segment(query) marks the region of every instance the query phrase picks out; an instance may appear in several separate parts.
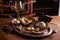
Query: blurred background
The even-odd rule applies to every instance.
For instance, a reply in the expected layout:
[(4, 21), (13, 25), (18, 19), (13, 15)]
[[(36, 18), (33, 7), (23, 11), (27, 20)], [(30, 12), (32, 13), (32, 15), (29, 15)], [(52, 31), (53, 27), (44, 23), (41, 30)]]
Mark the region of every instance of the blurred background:
[(38, 13), (39, 10), (40, 14), (42, 12), (48, 15), (53, 15), (51, 16), (56, 15), (58, 15), (59, 4), (59, 0), (36, 0), (36, 3), (34, 3), (34, 8), (37, 8), (35, 9)]
[[(47, 15), (54, 16), (54, 15), (58, 15), (59, 5), (59, 0), (36, 0), (35, 4), (34, 2), (33, 5), (33, 12), (39, 15), (39, 14), (43, 13)], [(0, 0), (0, 16), (12, 15), (16, 13), (14, 10), (12, 10), (10, 6), (15, 4), (15, 0)], [(21, 0), (22, 2), (26, 1), (27, 3), (27, 0)], [(27, 9), (27, 6), (26, 7)]]
[(60, 0), (59, 1), (59, 17), (60, 15)]

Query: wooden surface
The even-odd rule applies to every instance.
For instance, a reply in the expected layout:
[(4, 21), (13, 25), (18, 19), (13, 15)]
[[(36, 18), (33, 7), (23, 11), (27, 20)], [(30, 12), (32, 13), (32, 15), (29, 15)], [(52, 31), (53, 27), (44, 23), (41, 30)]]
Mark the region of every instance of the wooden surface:
[[(53, 28), (53, 30), (57, 30), (57, 33), (54, 34), (47, 37), (41, 38), (32, 38), (24, 36), (14, 33), (9, 33), (11, 34), (7, 33), (3, 33), (5, 34), (4, 37), (8, 40), (60, 40), (60, 17), (58, 16), (52, 16), (53, 19), (52, 20), (49, 24), (50, 25), (48, 26)], [(9, 19), (5, 18), (0, 18), (0, 25), (2, 25), (8, 23), (8, 20), (10, 23), (11, 19), (7, 18)]]

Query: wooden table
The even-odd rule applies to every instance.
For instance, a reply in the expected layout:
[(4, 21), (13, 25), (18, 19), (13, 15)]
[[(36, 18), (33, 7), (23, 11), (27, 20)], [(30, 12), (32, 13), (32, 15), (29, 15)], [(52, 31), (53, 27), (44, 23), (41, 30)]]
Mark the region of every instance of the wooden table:
[[(49, 27), (52, 27), (54, 29), (52, 30), (57, 30), (57, 33), (54, 34), (47, 37), (41, 38), (32, 38), (24, 36), (14, 33), (12, 34), (13, 33), (8, 34), (10, 33), (4, 33), (4, 37), (8, 40), (60, 40), (60, 17), (58, 16), (50, 16), (53, 18), (51, 22), (49, 23)], [(10, 19), (4, 18), (0, 18), (0, 23), (3, 24), (1, 22), (7, 23), (9, 19), (11, 21)], [(4, 22), (4, 20), (5, 20), (5, 21)]]

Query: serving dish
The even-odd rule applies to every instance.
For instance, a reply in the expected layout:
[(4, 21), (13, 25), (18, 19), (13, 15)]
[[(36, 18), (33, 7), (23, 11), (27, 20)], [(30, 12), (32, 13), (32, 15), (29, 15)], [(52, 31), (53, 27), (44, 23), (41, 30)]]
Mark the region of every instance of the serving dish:
[[(53, 29), (50, 27), (47, 28), (46, 31), (42, 32), (40, 30), (40, 33), (31, 31), (29, 32), (30, 31), (25, 32), (24, 30), (22, 31), (16, 28), (16, 27), (15, 25), (14, 30), (18, 33), (26, 36), (33, 37), (45, 37), (51, 35), (53, 33)], [(22, 29), (22, 26), (20, 26), (20, 29)]]
[[(15, 19), (11, 20), (13, 21), (12, 24), (14, 31), (15, 31), (20, 34), (31, 37), (43, 37), (48, 36), (54, 33), (56, 31), (54, 30), (50, 27), (47, 25), (49, 24), (47, 24), (43, 21), (35, 21), (32, 17), (28, 16), (22, 16), (24, 17), (20, 17), (19, 20)], [(19, 25), (18, 26), (18, 24), (19, 24)]]

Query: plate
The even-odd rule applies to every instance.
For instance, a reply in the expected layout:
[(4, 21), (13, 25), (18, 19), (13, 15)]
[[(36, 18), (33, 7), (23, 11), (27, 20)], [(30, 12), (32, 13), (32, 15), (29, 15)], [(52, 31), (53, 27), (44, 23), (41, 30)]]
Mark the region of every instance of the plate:
[(50, 35), (54, 32), (53, 31), (51, 27), (48, 27), (46, 32), (42, 34), (36, 34), (32, 33), (34, 34), (31, 33), (23, 32), (17, 29), (16, 28), (15, 26), (14, 29), (17, 33), (27, 36), (32, 37), (45, 37)]

